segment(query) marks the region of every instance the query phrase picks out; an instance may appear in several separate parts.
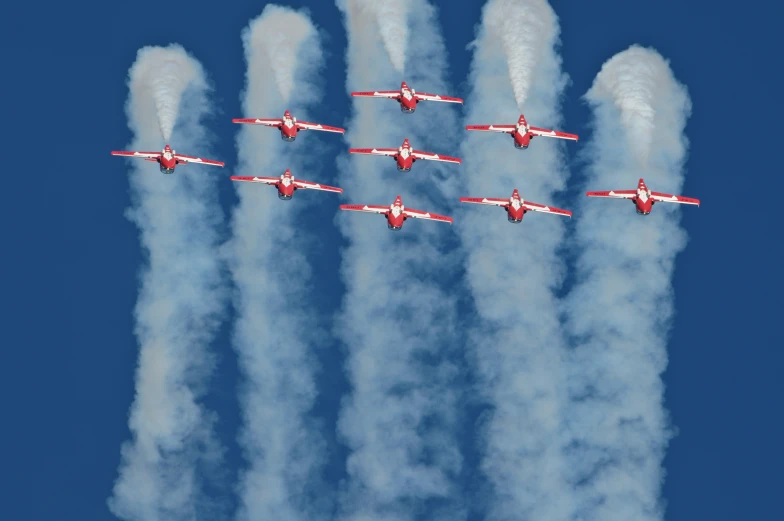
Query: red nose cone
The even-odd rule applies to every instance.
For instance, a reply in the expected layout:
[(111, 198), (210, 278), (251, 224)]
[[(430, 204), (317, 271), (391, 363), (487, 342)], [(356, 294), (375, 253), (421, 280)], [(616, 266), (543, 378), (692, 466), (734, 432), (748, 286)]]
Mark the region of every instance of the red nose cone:
[(285, 173), (284, 171), (284, 176), (288, 176), (289, 177), (291, 176), (290, 169), (286, 169)]
[(408, 88), (408, 87), (405, 81), (404, 80), (401, 84), (401, 88)]
[(402, 200), (401, 196), (398, 195), (395, 200), (393, 204), (396, 205), (402, 205)]
[(519, 118), (518, 123), (521, 124), (526, 125), (526, 120), (523, 114), (521, 114)]
[(291, 117), (291, 115), (289, 111), (290, 110), (285, 110), (284, 115), (284, 117)]
[(406, 139), (408, 138), (404, 139), (403, 146), (406, 147), (410, 147), (410, 144), (408, 139)]

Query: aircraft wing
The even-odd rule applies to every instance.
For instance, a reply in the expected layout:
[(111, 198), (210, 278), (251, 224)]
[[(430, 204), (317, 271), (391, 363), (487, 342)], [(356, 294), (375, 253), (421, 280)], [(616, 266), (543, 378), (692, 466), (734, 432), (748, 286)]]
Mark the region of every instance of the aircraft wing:
[(117, 156), (142, 158), (146, 159), (151, 158), (157, 158), (161, 156), (161, 152), (148, 152), (126, 151), (112, 151), (111, 155)]
[(614, 198), (629, 199), (633, 199), (637, 194), (636, 190), (612, 190), (610, 191), (598, 191), (586, 192), (586, 196), (591, 197), (605, 197)]
[(572, 140), (577, 141), (579, 135), (546, 129), (539, 128), (535, 127), (529, 127), (529, 133), (530, 133), (536, 136), (551, 137)]
[(549, 206), (546, 206), (535, 203), (525, 201), (521, 204), (526, 210), (540, 212), (555, 214), (565, 216), (572, 217), (572, 212), (570, 211), (557, 208)]
[(306, 130), (319, 130), (323, 131), (334, 132), (343, 134), (345, 131), (345, 129), (337, 127), (328, 126), (315, 123), (307, 122), (298, 120), (296, 124), (298, 128)]
[(394, 99), (400, 96), (400, 91), (366, 91), (364, 92), (352, 92), (350, 96), (359, 97), (370, 97), (385, 98)]
[(460, 164), (463, 161), (459, 158), (458, 158), (426, 152), (423, 151), (413, 150), (412, 155), (417, 159), (440, 161)]
[(388, 213), (390, 210), (389, 206), (381, 206), (361, 205), (357, 205), (345, 204), (340, 206), (340, 210), (354, 211), (358, 211), (371, 213), (384, 214)]
[(271, 127), (277, 127), (282, 125), (282, 119), (271, 119), (249, 118), (236, 118), (231, 120), (234, 123), (263, 125)]
[(490, 198), (479, 198), (461, 197), (459, 202), (491, 205), (507, 207), (510, 203), (508, 199)]
[(341, 193), (344, 191), (340, 188), (338, 188), (311, 182), (299, 180), (293, 180), (292, 182), (297, 188), (306, 189), (312, 189), (333, 192), (337, 193)]
[(180, 154), (174, 154), (174, 157), (179, 161), (187, 163), (202, 164), (210, 165), (215, 166), (219, 166), (223, 167), (225, 165), (223, 162), (191, 156), (184, 155)]
[(408, 217), (420, 219), (431, 220), (450, 223), (450, 225), (453, 221), (453, 218), (427, 212), (424, 212), (417, 210), (405, 208), (402, 213)]
[(700, 205), (699, 199), (685, 197), (683, 196), (678, 196), (657, 192), (652, 191), (651, 194), (652, 199), (656, 201), (668, 202), (686, 204)]
[(467, 125), (465, 130), (482, 131), (495, 132), (510, 133), (514, 133), (516, 129), (516, 125)]
[(463, 103), (463, 99), (454, 97), (444, 96), (433, 94), (416, 92), (415, 97), (421, 100), (432, 101), (437, 101), (453, 103)]
[(355, 148), (349, 149), (349, 153), (358, 154), (370, 155), (389, 156), (396, 156), (398, 153), (398, 149), (376, 148), (371, 149), (365, 148)]
[(265, 183), (263, 184), (274, 185), (280, 181), (280, 177), (269, 177), (247, 176), (231, 176), (229, 180), (235, 181), (252, 182)]

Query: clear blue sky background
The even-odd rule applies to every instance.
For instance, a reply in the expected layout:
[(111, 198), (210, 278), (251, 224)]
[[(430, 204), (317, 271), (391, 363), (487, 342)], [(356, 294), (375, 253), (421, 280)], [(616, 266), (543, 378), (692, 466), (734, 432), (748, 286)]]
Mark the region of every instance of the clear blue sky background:
[[(216, 118), (209, 124), (217, 136), (216, 157), (233, 165), (236, 127), (230, 119), (241, 115), (239, 99), (246, 71), (239, 32), (262, 10), (263, 2), (137, 1), (132, 4), (90, 1), (28, 7), (4, 6), (2, 20), (2, 139), (4, 146), (2, 201), (2, 307), (0, 469), (0, 518), (7, 520), (113, 520), (105, 504), (116, 476), (120, 444), (128, 439), (127, 420), (137, 353), (132, 320), (141, 256), (135, 227), (123, 216), (129, 202), (125, 163), (108, 154), (131, 141), (124, 111), (127, 72), (140, 46), (180, 43), (203, 64), (215, 87)], [(605, 60), (634, 43), (653, 46), (669, 59), (677, 78), (687, 85), (695, 108), (686, 130), (691, 143), (684, 194), (702, 199), (703, 207), (682, 212), (691, 242), (678, 259), (675, 281), (677, 313), (671, 339), (666, 400), (679, 433), (667, 453), (667, 520), (779, 520), (784, 461), (782, 408), (784, 359), (782, 325), (782, 237), (778, 213), (784, 186), (784, 173), (775, 155), (782, 121), (780, 7), (771, 3), (762, 10), (726, 1), (709, 2), (601, 0), (590, 2), (551, 0), (561, 22), (564, 68), (571, 78), (564, 105), (567, 130), (589, 137), (590, 112), (581, 99)], [(310, 8), (315, 23), (328, 34), (327, 106), (321, 114), (349, 114), (344, 84), (345, 33), (339, 13), (330, 0), (280, 2)], [(441, 20), (450, 55), (454, 95), (465, 95), (471, 42), (482, 1), (441, 1)], [(220, 413), (231, 464), (240, 462), (234, 439), (238, 423), (234, 358), (228, 342), (228, 322), (216, 350), (224, 352), (210, 405)], [(341, 359), (335, 358), (322, 382), (324, 417), (334, 417), (342, 386)], [(340, 301), (336, 252), (320, 266), (319, 274), (336, 279), (325, 302)], [(220, 193), (227, 208), (235, 202), (226, 170)], [(340, 241), (330, 223), (323, 233)], [(582, 174), (575, 169), (572, 180), (578, 185)], [(340, 451), (333, 472), (340, 475)]]

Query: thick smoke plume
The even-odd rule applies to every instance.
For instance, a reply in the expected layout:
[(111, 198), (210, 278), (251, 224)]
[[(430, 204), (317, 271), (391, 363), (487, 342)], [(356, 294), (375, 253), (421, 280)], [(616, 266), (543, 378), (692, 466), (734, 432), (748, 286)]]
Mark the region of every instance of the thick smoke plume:
[(139, 76), (138, 84), (154, 104), (161, 135), (165, 142), (169, 142), (178, 115), (182, 96), (186, 88), (201, 72), (198, 63), (192, 60), (183, 59), (181, 54), (170, 52), (151, 52), (146, 54), (147, 66), (138, 72)]
[[(571, 359), (569, 384), (572, 403), (569, 412), (571, 479), (578, 490), (575, 519), (610, 521), (623, 520), (657, 521), (663, 519), (660, 491), (663, 478), (662, 460), (671, 432), (663, 400), (662, 374), (667, 364), (666, 339), (673, 311), (672, 276), (676, 254), (684, 247), (686, 238), (680, 222), (679, 205), (659, 203), (648, 217), (636, 216), (631, 202), (588, 198), (580, 204), (576, 240), (579, 249), (577, 283), (568, 298), (568, 326), (576, 344)], [(652, 190), (680, 194), (684, 176), (682, 168), (688, 144), (683, 131), (691, 109), (687, 91), (674, 77), (669, 65), (656, 51), (635, 46), (606, 61), (586, 96), (595, 113), (595, 131), (588, 148), (588, 190), (633, 189), (641, 176)]]
[[(564, 360), (566, 351), (559, 318), (559, 303), (554, 293), (563, 281), (564, 265), (559, 252), (569, 220), (553, 215), (528, 213), (520, 225), (509, 224), (502, 209), (468, 205), (458, 214), (460, 235), (467, 254), (466, 274), (477, 316), (469, 323), (469, 352), (475, 362), (479, 390), (489, 409), (480, 427), (481, 468), (490, 486), (485, 498), (486, 520), (505, 521), (524, 519), (566, 520), (570, 514), (571, 486), (567, 479), (567, 463), (563, 455), (562, 408), (567, 401)], [(491, 0), (485, 5), (474, 48), (470, 78), (471, 92), (466, 102), (466, 124), (498, 123), (511, 125), (518, 120), (520, 103), (526, 99), (526, 117), (532, 125), (563, 130), (558, 103), (566, 82), (556, 48), (559, 26), (546, 2)], [(562, 153), (567, 143), (552, 139), (536, 138), (527, 150), (516, 150), (509, 135), (467, 132), (462, 145), (467, 196), (508, 198), (517, 187), (522, 197), (533, 202), (564, 207), (558, 192), (564, 189), (568, 175)], [(511, 49), (513, 35), (520, 36), (519, 49)]]
[[(308, 16), (288, 8), (270, 4), (264, 9), (264, 16), (257, 18), (250, 34), (251, 46), (265, 53), (265, 59), (272, 74), (279, 93), (284, 103), (288, 103), (295, 88), (295, 76), (302, 54), (310, 54), (304, 46), (312, 45), (317, 37), (316, 30)], [(313, 49), (313, 54), (320, 54), (320, 49)], [(313, 65), (306, 62), (305, 66)]]
[[(460, 520), (465, 517), (464, 505), (456, 491), (455, 479), (462, 463), (455, 434), (458, 393), (454, 381), (462, 351), (454, 293), (440, 278), (455, 273), (456, 264), (443, 243), (453, 232), (450, 226), (434, 222), (409, 220), (398, 234), (388, 231), (383, 217), (345, 212), (337, 220), (348, 244), (343, 253), (341, 273), (347, 289), (336, 330), (347, 347), (346, 373), (354, 391), (344, 399), (339, 421), (339, 432), (350, 451), (347, 463), (348, 478), (340, 505), (340, 520), (415, 520), (424, 513), (430, 519)], [(453, 191), (461, 166), (419, 161), (412, 172), (400, 173), (390, 158), (343, 156), (338, 161), (340, 185), (346, 189), (347, 203), (389, 205), (399, 193), (407, 207), (440, 213), (449, 213), (444, 194)], [(454, 155), (458, 127), (454, 105), (423, 102), (412, 115), (404, 115), (394, 101), (355, 98), (345, 140), (353, 147), (398, 147), (407, 136), (418, 149)], [(384, 39), (380, 34), (378, 17), (365, 0), (337, 0), (344, 14), (348, 39), (347, 90), (399, 89), (400, 76), (387, 65)], [(433, 7), (423, 0), (408, 3), (418, 16), (410, 18), (410, 34), (417, 34), (408, 45), (407, 82), (417, 90), (439, 93), (453, 92), (445, 83), (446, 54)]]
[[(128, 214), (138, 227), (147, 262), (140, 275), (141, 286), (136, 311), (136, 334), (140, 346), (135, 399), (130, 412), (131, 440), (123, 445), (119, 474), (108, 506), (121, 519), (144, 521), (211, 519), (216, 512), (207, 492), (209, 476), (217, 477), (222, 454), (214, 434), (215, 416), (201, 403), (214, 363), (208, 347), (213, 338), (226, 302), (225, 282), (221, 275), (221, 265), (215, 254), (222, 217), (216, 196), (216, 178), (198, 165), (180, 165), (174, 175), (162, 175), (154, 164), (134, 159), (128, 164), (133, 205)], [(177, 45), (142, 48), (129, 72), (130, 93), (127, 108), (129, 125), (134, 134), (132, 150), (160, 150), (162, 146), (158, 123), (165, 121), (168, 129), (182, 153), (197, 154), (208, 152), (206, 131), (200, 120), (210, 111), (204, 72), (199, 63)]]
[[(312, 268), (301, 250), (306, 241), (296, 239), (308, 234), (301, 226), (301, 216), (323, 192), (299, 191), (291, 201), (279, 201), (274, 188), (265, 185), (236, 182), (235, 186), (240, 202), (234, 212), (232, 225), (233, 237), (227, 246), (226, 253), (236, 288), (235, 303), (237, 314), (233, 342), (244, 379), (241, 390), (244, 424), (240, 440), (247, 463), (238, 487), (240, 497), (239, 520), (318, 521), (330, 510), (320, 482), (325, 455), (324, 443), (309, 417), (317, 393), (315, 383), (316, 363), (310, 349), (318, 344), (315, 310), (310, 308), (307, 288)], [(305, 13), (269, 4), (259, 16), (252, 20), (242, 34), (247, 65), (246, 86), (241, 99), (245, 117), (281, 118), (286, 107), (299, 119), (308, 119), (304, 104), (317, 100), (317, 73), (323, 62), (318, 34)], [(239, 162), (238, 175), (277, 177), (289, 167), (296, 178), (320, 181), (319, 168), (305, 168), (304, 160), (312, 156), (313, 146), (319, 138), (316, 132), (300, 136), (295, 143), (284, 143), (276, 129), (242, 125), (237, 140)], [(301, 38), (288, 42), (289, 63), (283, 65), (275, 55), (279, 42), (269, 38), (268, 31), (282, 31), (287, 27), (308, 28), (299, 32)], [(280, 91), (275, 89), (283, 66), (289, 87)], [(287, 104), (288, 93), (294, 94), (291, 104)]]
[(628, 136), (626, 141), (634, 150), (641, 165), (646, 165), (654, 137), (655, 123), (657, 117), (655, 103), (657, 99), (669, 94), (664, 90), (672, 88), (671, 84), (662, 78), (672, 77), (668, 64), (662, 59), (651, 59), (651, 50), (635, 46), (617, 55), (603, 65), (602, 72), (597, 77), (588, 97), (592, 102), (599, 99), (612, 99), (613, 103), (620, 112), (621, 123)]
[(546, 0), (491, 0), (486, 5), (483, 16), (485, 27), (499, 38), (507, 63), (508, 73), (518, 108), (521, 112), (526, 104), (539, 60), (553, 45), (558, 33), (558, 27), (556, 15)]
[[(373, 23), (381, 37), (389, 59), (396, 71), (401, 74), (405, 71), (407, 49), (409, 38), (409, 14), (412, 4), (419, 5), (419, 0), (336, 0), (340, 4), (352, 4), (354, 10), (363, 11), (363, 16), (368, 16), (369, 23)], [(398, 83), (400, 78), (395, 78)]]

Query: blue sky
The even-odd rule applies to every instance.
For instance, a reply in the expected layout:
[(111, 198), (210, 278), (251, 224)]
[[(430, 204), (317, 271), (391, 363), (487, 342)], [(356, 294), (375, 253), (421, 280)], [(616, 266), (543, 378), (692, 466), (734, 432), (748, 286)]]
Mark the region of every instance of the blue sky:
[[(257, 1), (219, 9), (213, 3), (172, 1), (165, 6), (144, 0), (130, 7), (95, 2), (93, 7), (54, 6), (45, 19), (14, 9), (3, 19), (6, 175), (2, 212), (7, 240), (2, 265), (5, 310), (2, 393), (6, 421), (0, 435), (6, 519), (112, 519), (105, 502), (116, 479), (120, 444), (128, 438), (127, 415), (133, 396), (137, 348), (132, 315), (142, 258), (135, 226), (123, 215), (130, 204), (125, 164), (107, 153), (131, 141), (125, 114), (127, 72), (141, 46), (179, 43), (202, 63), (214, 87), (215, 117), (208, 123), (215, 136), (215, 156), (231, 165), (236, 159), (234, 117), (242, 116), (239, 99), (246, 71), (239, 32), (263, 9)], [(782, 106), (774, 90), (779, 84), (776, 16), (736, 9), (738, 4), (664, 1), (646, 4), (603, 0), (591, 3), (552, 1), (561, 23), (563, 68), (570, 78), (563, 105), (566, 130), (589, 137), (590, 109), (581, 99), (605, 60), (634, 43), (655, 47), (670, 63), (676, 77), (688, 87), (694, 107), (685, 131), (691, 143), (683, 194), (701, 198), (702, 207), (682, 212), (690, 244), (678, 257), (675, 275), (676, 314), (669, 346), (670, 363), (665, 377), (667, 406), (678, 430), (665, 459), (667, 519), (773, 519), (780, 510), (774, 496), (782, 485), (784, 422), (780, 419), (784, 336), (776, 325), (782, 311), (780, 268), (783, 248), (774, 209), (784, 185), (772, 153)], [(326, 103), (313, 113), (327, 124), (348, 119), (350, 106), (344, 84), (346, 38), (341, 17), (332, 2), (289, 2), (288, 6), (309, 6), (313, 20), (327, 36)], [(221, 416), (221, 432), (233, 471), (242, 463), (234, 438), (240, 421), (236, 398), (237, 370), (227, 322), (215, 344), (221, 363), (208, 401)], [(441, 21), (450, 56), (452, 94), (465, 97), (471, 52), (465, 47), (473, 38), (481, 2), (441, 2)], [(319, 413), (332, 428), (345, 381), (341, 374), (340, 348), (323, 355)], [(318, 300), (331, 307), (341, 301), (338, 248), (325, 250), (315, 274), (324, 280)], [(237, 202), (229, 180), (220, 184), (221, 200), (227, 210)], [(342, 237), (328, 219), (321, 236), (342, 245)], [(342, 448), (335, 446), (330, 472), (341, 475)], [(572, 178), (579, 186), (580, 165), (574, 165)], [(177, 22), (166, 21), (166, 12), (176, 14)]]

